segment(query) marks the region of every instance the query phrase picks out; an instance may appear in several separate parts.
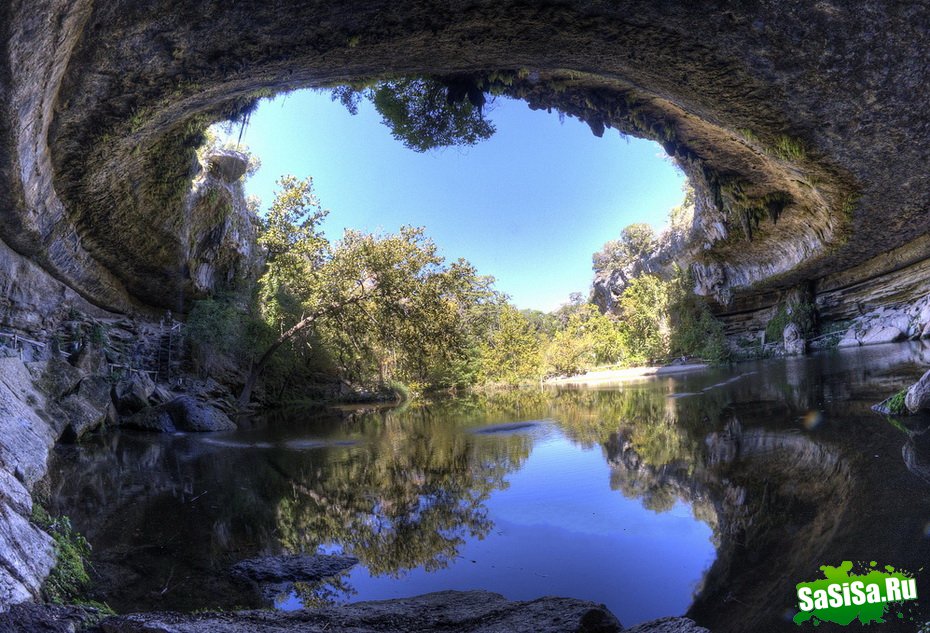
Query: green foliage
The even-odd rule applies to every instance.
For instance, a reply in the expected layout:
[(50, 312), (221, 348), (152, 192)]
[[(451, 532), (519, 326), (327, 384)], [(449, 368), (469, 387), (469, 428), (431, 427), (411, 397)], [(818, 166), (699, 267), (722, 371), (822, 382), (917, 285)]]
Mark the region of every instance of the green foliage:
[(782, 339), (784, 331), (790, 321), (786, 307), (783, 305), (779, 305), (778, 308), (767, 324), (765, 330), (765, 335), (766, 341), (778, 341)]
[(520, 466), (528, 456), (532, 441), (520, 433), (491, 442), (477, 440), (462, 430), (474, 425), (474, 417), (456, 410), (457, 400), (445, 400), (433, 405), (389, 412), (376, 423), (362, 426), (365, 435), (351, 459), (324, 459), (312, 467), (294, 469), (287, 494), (276, 499), (277, 535), (284, 550), (311, 553), (328, 544), (338, 543), (346, 554), (358, 557), (372, 574), (397, 577), (418, 566), (430, 571), (444, 568), (454, 562), (467, 537), (485, 538), (493, 527), (485, 505), (492, 492), (506, 487), (506, 476)]
[(599, 312), (594, 304), (584, 303), (561, 308), (562, 326), (549, 339), (546, 349), (547, 373), (559, 375), (575, 375), (598, 365), (620, 363), (625, 361), (629, 353), (624, 324), (616, 318)]
[(90, 579), (85, 568), (85, 562), (89, 558), (91, 549), (85, 538), (73, 530), (69, 518), (64, 516), (53, 518), (38, 504), (34, 502), (31, 521), (52, 536), (55, 545), (56, 563), (43, 585), (42, 590), (43, 598), (54, 604), (73, 604), (78, 602), (90, 583)]
[(516, 384), (526, 380), (539, 379), (542, 373), (542, 364), (540, 340), (531, 322), (512, 306), (504, 305), (500, 313), (496, 327), (482, 344), (480, 356), (481, 370), (478, 377), (481, 382)]
[(907, 389), (903, 389), (894, 395), (887, 401), (886, 405), (890, 414), (895, 415), (903, 415), (908, 413), (908, 410), (905, 404), (905, 400), (907, 392)]
[(671, 332), (669, 343), (670, 353), (675, 356), (695, 356), (710, 363), (720, 363), (729, 359), (729, 350), (723, 331), (723, 324), (713, 316), (705, 300), (693, 293), (691, 272), (678, 269), (670, 285), (669, 309)]
[(621, 319), (624, 326), (624, 333), (631, 363), (639, 363), (666, 358), (668, 354), (668, 301), (668, 284), (655, 275), (643, 275), (632, 280), (621, 296), (619, 302)]
[(766, 341), (772, 342), (782, 340), (785, 329), (789, 323), (794, 323), (798, 328), (802, 336), (806, 338), (814, 332), (816, 324), (816, 309), (811, 303), (803, 301), (789, 304), (783, 303), (779, 304), (775, 313), (766, 325), (765, 333)]
[(360, 89), (349, 86), (341, 86), (333, 89), (333, 99), (341, 102), (352, 114), (356, 114), (362, 97), (370, 100), (395, 138), (414, 151), (423, 152), (442, 147), (474, 145), (492, 136), (495, 131), (493, 124), (484, 117), (483, 106), (485, 102), (484, 91), (474, 82), (462, 79), (458, 81), (408, 77), (381, 81)]
[(782, 136), (777, 139), (774, 149), (775, 154), (785, 160), (798, 161), (804, 160), (806, 156), (806, 150), (801, 142), (788, 136)]
[(695, 208), (695, 193), (693, 188), (688, 182), (683, 186), (683, 192), (684, 196), (681, 204), (675, 207), (670, 210), (668, 219), (669, 227), (673, 232), (688, 234), (693, 224)]
[(91, 325), (88, 337), (89, 341), (96, 346), (105, 346), (108, 342), (107, 328), (102, 324), (95, 322)]
[(644, 223), (630, 224), (622, 230), (620, 239), (606, 242), (602, 250), (593, 256), (593, 267), (595, 271), (611, 270), (628, 266), (637, 260), (641, 260), (651, 252), (657, 244), (655, 233), (650, 225)]
[(188, 315), (186, 326), (186, 333), (190, 342), (193, 359), (197, 368), (203, 372), (210, 373), (214, 370), (222, 355), (239, 358), (246, 344), (248, 324), (248, 316), (236, 303), (233, 297), (225, 296), (196, 301)]
[(347, 229), (341, 240), (332, 244), (317, 228), (325, 213), (312, 190), (312, 181), (285, 177), (279, 182), (280, 190), (264, 221), (259, 242), (267, 251), (267, 269), (259, 281), (258, 311), (267, 333), (274, 333), (258, 363), (264, 369), (279, 347), (324, 350), (343, 376), (355, 383), (381, 385), (396, 379), (418, 388), (474, 384), (479, 372), (481, 335), (496, 321), (501, 297), (493, 288), (493, 279), (479, 275), (465, 259), (447, 263), (421, 228), (403, 227), (397, 234), (375, 235)]

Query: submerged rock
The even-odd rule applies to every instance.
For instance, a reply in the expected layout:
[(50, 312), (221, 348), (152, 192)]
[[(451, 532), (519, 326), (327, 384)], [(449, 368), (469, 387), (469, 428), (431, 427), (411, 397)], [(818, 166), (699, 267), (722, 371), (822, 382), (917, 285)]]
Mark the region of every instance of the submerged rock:
[(164, 404), (146, 408), (122, 421), (123, 426), (140, 430), (162, 432), (186, 431), (195, 432), (207, 432), (235, 430), (236, 426), (227, 415), (209, 404), (203, 403), (190, 396), (180, 396)]
[(284, 555), (262, 557), (244, 560), (233, 566), (232, 571), (234, 575), (257, 582), (316, 582), (326, 578), (336, 576), (358, 564), (359, 560), (355, 557), (335, 555)]
[(355, 557), (335, 555), (284, 555), (254, 558), (242, 561), (231, 568), (232, 575), (239, 580), (257, 585), (265, 600), (273, 602), (275, 597), (289, 592), (295, 583), (317, 584), (327, 579), (336, 577), (358, 564), (359, 560)]
[[(325, 631), (352, 631), (356, 633), (389, 633), (466, 631), (476, 633), (613, 633), (624, 630), (616, 618), (603, 605), (571, 598), (546, 597), (530, 601), (510, 601), (498, 594), (484, 591), (444, 591), (404, 599), (364, 602), (319, 609), (292, 612), (254, 611), (194, 614), (156, 613), (112, 617), (103, 621), (101, 628), (106, 633), (244, 633), (284, 633), (290, 631), (313, 633)], [(704, 631), (696, 629), (654, 629), (658, 631)]]

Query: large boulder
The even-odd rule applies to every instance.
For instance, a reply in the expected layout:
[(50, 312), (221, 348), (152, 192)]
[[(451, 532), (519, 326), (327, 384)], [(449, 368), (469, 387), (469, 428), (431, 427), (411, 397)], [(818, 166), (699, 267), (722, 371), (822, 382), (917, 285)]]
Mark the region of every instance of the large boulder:
[(135, 414), (123, 419), (120, 424), (123, 427), (138, 430), (166, 433), (175, 432), (177, 429), (172, 418), (165, 405), (161, 405), (153, 407), (145, 408)]
[(126, 427), (141, 430), (161, 432), (187, 431), (194, 432), (210, 432), (235, 430), (236, 426), (226, 414), (209, 404), (203, 403), (190, 396), (182, 396), (160, 405), (146, 408), (123, 420), (122, 425)]
[(156, 389), (156, 385), (146, 373), (139, 373), (117, 382), (113, 390), (113, 399), (120, 414), (127, 415), (140, 411), (149, 405), (149, 401)]
[(217, 149), (207, 156), (205, 161), (211, 174), (228, 183), (232, 183), (236, 181), (244, 175), (248, 168), (249, 159), (247, 154), (233, 150), (223, 149)]
[(896, 342), (907, 338), (906, 334), (896, 326), (888, 324), (878, 324), (865, 332), (859, 339), (862, 345), (867, 345)]
[(53, 399), (57, 400), (73, 392), (84, 375), (82, 371), (61, 358), (54, 358), (50, 360), (30, 362), (26, 366), (36, 385), (40, 390)]
[(81, 439), (86, 433), (91, 432), (104, 425), (116, 423), (116, 412), (110, 396), (111, 388), (109, 380), (103, 376), (89, 376), (82, 379), (74, 392), (61, 400), (58, 406), (65, 415), (64, 419), (65, 425), (62, 431), (62, 439), (66, 441), (76, 441)]
[(86, 374), (103, 374), (107, 373), (107, 359), (104, 350), (88, 341), (83, 344), (79, 350), (68, 357), (68, 362)]
[(235, 430), (236, 426), (226, 414), (209, 404), (203, 403), (190, 396), (181, 396), (164, 405), (170, 413), (176, 427), (180, 430), (198, 432), (224, 431)]

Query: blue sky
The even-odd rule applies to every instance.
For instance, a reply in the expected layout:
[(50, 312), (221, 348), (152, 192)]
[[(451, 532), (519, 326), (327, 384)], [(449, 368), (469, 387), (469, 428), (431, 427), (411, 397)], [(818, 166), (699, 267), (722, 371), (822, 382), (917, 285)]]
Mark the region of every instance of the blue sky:
[(403, 225), (424, 226), (448, 259), (467, 258), (481, 273), (496, 276), (498, 289), (508, 294), (519, 308), (556, 309), (574, 291), (588, 292), (592, 278), (591, 255), (629, 223), (647, 221), (660, 230), (670, 208), (680, 203), (684, 178), (655, 143), (622, 137), (615, 131), (608, 131), (603, 138), (594, 137), (587, 125), (569, 117), (560, 123), (557, 114), (531, 110), (522, 102), (497, 98), (488, 115), (498, 129), (493, 138), (470, 148), (449, 148), (419, 155), (392, 138), (374, 108), (365, 100), (354, 117), (325, 93), (300, 91), (263, 102), (251, 118), (241, 141), (261, 158), (262, 168), (246, 183), (247, 193), (259, 195), (265, 209), (274, 197), (275, 182), (281, 175), (312, 176), (317, 194), (330, 214), (322, 227), (330, 239), (338, 239), (345, 228), (393, 232)]

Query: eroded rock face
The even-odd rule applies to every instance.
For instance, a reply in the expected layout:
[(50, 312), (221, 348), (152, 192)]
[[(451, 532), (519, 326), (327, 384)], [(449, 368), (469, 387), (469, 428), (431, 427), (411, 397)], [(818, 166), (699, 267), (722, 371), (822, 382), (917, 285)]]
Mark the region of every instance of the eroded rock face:
[(55, 558), (52, 539), (28, 521), (32, 511), (31, 486), (45, 475), (48, 452), (58, 435), (50, 425), (36, 413), (34, 407), (45, 403), (45, 395), (34, 387), (32, 376), (19, 358), (0, 358), (0, 605), (7, 605), (37, 598), (42, 582), (54, 564)]

